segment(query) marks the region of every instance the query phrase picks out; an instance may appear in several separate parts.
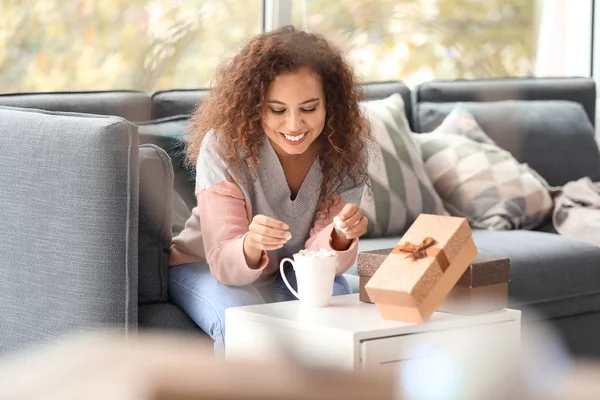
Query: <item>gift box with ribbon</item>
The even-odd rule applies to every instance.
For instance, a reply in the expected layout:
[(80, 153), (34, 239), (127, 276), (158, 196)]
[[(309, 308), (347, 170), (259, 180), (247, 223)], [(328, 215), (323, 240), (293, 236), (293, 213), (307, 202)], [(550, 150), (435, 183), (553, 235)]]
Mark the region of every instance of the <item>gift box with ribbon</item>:
[[(445, 299), (435, 310), (438, 311), (468, 315), (495, 311), (508, 307), (508, 284), (510, 280), (510, 259), (506, 257), (501, 257), (478, 254)], [(365, 289), (367, 283), (393, 249), (389, 248), (362, 252), (358, 253), (357, 271), (359, 276), (359, 297), (362, 302), (372, 303)]]
[(384, 319), (396, 320), (415, 323), (425, 323), (434, 311), (440, 306), (474, 260), (477, 254), (477, 249), (472, 238), (472, 232), (468, 222), (465, 218), (458, 217), (421, 214), (412, 225), (374, 273), (365, 286), (365, 291)]

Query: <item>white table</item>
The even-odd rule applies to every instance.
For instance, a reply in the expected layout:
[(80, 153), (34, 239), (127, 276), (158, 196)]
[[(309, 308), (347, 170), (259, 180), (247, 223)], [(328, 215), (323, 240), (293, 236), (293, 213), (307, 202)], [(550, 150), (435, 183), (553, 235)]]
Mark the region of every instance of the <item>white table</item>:
[(471, 316), (466, 316), (444, 313), (434, 313), (426, 324), (412, 324), (382, 319), (374, 305), (360, 302), (357, 294), (333, 297), (331, 306), (318, 309), (304, 309), (298, 301), (294, 301), (226, 309), (226, 357), (255, 357), (259, 359), (289, 353), (303, 362), (320, 365), (351, 369), (356, 368), (364, 369), (396, 367), (401, 363), (420, 358), (442, 349), (466, 351), (461, 346), (473, 349), (475, 344), (480, 344), (479, 348), (492, 349), (502, 352), (520, 350), (520, 335), (521, 311), (506, 309), (495, 312)]

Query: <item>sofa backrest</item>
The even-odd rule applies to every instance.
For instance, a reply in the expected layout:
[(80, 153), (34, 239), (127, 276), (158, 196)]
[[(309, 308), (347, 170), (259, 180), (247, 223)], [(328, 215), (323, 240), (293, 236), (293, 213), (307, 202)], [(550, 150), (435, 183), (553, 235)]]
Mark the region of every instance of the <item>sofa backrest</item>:
[(119, 116), (133, 122), (145, 121), (151, 118), (150, 110), (151, 106), (150, 96), (144, 92), (119, 90), (120, 91), (93, 91), (71, 92), (31, 93), (12, 93), (0, 95), (0, 106), (6, 106), (38, 109), (52, 111), (57, 111)]
[[(175, 89), (171, 90), (158, 91), (152, 94), (151, 98), (152, 108), (152, 120), (182, 115), (190, 115), (195, 109), (208, 94), (208, 89)], [(406, 113), (408, 121), (412, 121), (411, 91), (405, 84), (399, 81), (390, 81), (386, 82), (376, 82), (363, 85), (363, 89), (367, 99), (381, 99), (389, 96), (395, 93), (401, 94), (404, 100)]]
[(522, 100), (526, 101), (543, 100), (564, 100), (579, 103), (584, 109), (592, 125), (595, 125), (596, 89), (595, 81), (591, 78), (577, 77), (573, 78), (514, 78), (492, 79), (456, 80), (438, 80), (424, 83), (417, 86), (413, 91), (414, 124), (415, 132), (423, 132), (420, 122), (419, 103), (484, 102), (495, 102), (509, 100)]
[[(407, 118), (415, 132), (423, 132), (419, 116), (419, 105), (423, 103), (482, 102), (509, 100), (567, 100), (581, 104), (591, 123), (595, 124), (596, 89), (594, 80), (590, 78), (512, 78), (508, 79), (442, 80), (423, 83), (412, 90), (401, 81), (375, 82), (363, 85), (368, 99), (382, 99), (394, 93), (400, 93), (404, 100)], [(208, 92), (206, 89), (174, 89), (158, 91), (150, 95), (144, 92), (128, 90), (31, 93), (16, 93), (0, 94), (0, 106), (34, 108), (52, 111), (59, 111), (121, 116), (133, 122), (140, 122), (181, 115), (189, 115), (206, 96)]]
[(170, 90), (157, 91), (151, 95), (151, 112), (152, 120), (160, 119), (180, 115), (191, 115), (195, 109), (208, 94), (208, 89), (174, 89)]

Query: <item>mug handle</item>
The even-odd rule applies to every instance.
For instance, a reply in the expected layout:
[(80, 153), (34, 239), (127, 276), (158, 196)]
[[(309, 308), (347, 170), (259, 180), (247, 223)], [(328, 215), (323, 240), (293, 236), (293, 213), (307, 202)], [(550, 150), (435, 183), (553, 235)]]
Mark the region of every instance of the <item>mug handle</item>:
[(280, 272), (283, 280), (285, 284), (292, 294), (299, 300), (300, 300), (300, 296), (299, 295), (292, 287), (287, 279), (283, 268), (286, 261), (290, 262), (295, 269), (295, 261), (289, 258), (285, 258), (281, 260), (280, 265)]

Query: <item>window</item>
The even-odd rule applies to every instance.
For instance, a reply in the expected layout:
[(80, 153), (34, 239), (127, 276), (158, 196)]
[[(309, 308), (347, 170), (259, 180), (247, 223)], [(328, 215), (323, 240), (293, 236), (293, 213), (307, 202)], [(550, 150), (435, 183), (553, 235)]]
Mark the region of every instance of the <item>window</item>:
[(590, 75), (591, 62), (590, 55), (592, 31), (592, 0), (568, 1), (562, 0), (359, 0), (293, 0), (292, 21), (295, 26), (318, 32), (335, 41), (345, 52), (365, 81), (402, 80), (410, 86), (433, 79), (484, 78), (513, 76)]
[(289, 24), (323, 34), (343, 49), (364, 81), (402, 80), (410, 86), (433, 79), (482, 78), (514, 76), (590, 76), (592, 67), (592, 28), (593, 0), (250, 0), (2, 0), (0, 8), (0, 87), (2, 92), (134, 89), (150, 92), (162, 89), (207, 87), (223, 57), (229, 56), (243, 41), (263, 30)]
[(262, 0), (38, 0), (34, 1), (2, 0), (0, 14), (3, 26), (0, 30), (0, 86), (4, 92), (133, 89), (151, 92), (158, 89), (206, 87), (213, 75), (217, 64), (244, 40), (262, 30)]

